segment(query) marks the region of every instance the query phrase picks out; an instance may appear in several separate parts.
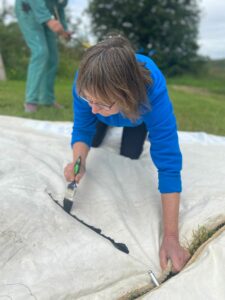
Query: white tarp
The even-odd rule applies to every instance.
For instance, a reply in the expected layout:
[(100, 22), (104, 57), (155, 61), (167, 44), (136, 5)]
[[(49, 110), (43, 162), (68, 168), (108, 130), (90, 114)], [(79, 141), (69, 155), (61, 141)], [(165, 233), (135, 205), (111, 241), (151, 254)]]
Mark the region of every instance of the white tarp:
[[(63, 167), (71, 160), (70, 137), (71, 123), (47, 122), (0, 116), (0, 212), (0, 298), (4, 300), (8, 299), (25, 300), (36, 299), (40, 300), (79, 299), (117, 299), (151, 283), (147, 270), (151, 269), (159, 280), (163, 277), (159, 264), (158, 254), (161, 238), (161, 208), (160, 195), (157, 190), (157, 173), (149, 156), (149, 143), (146, 142), (144, 153), (139, 160), (133, 161), (119, 155), (120, 130), (113, 129), (109, 133), (103, 146), (98, 149), (92, 149), (88, 158), (86, 176), (79, 185), (72, 213), (85, 222), (102, 230), (102, 233), (119, 243), (125, 244), (129, 250), (129, 254), (124, 253), (115, 248), (112, 243), (80, 223), (64, 212), (51, 198), (63, 202), (66, 183), (63, 176)], [(180, 133), (180, 139), (184, 160), (182, 201), (180, 211), (180, 239), (183, 244), (192, 239), (192, 231), (200, 225), (212, 226), (225, 220), (225, 138), (212, 136), (202, 133)], [(183, 299), (200, 299), (201, 289), (199, 284), (210, 272), (210, 284), (202, 284), (208, 299), (225, 299), (225, 293), (220, 276), (224, 276), (224, 271), (219, 274), (225, 263), (225, 254), (221, 255), (222, 247), (225, 243), (225, 235), (220, 235), (217, 239), (213, 240), (205, 252), (181, 273), (147, 295), (145, 299), (180, 299), (181, 293)], [(217, 289), (215, 298), (212, 287)], [(196, 297), (192, 291), (196, 291)]]

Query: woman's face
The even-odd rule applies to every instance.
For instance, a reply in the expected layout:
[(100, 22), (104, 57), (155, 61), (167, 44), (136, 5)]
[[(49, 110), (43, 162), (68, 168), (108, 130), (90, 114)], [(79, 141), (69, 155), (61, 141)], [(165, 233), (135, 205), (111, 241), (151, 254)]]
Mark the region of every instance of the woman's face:
[(92, 110), (92, 113), (95, 114), (99, 114), (106, 117), (109, 116), (116, 114), (120, 112), (119, 108), (116, 102), (115, 102), (110, 105), (104, 103), (93, 98), (90, 94), (86, 93), (85, 92), (86, 98), (81, 97), (82, 99), (88, 103)]

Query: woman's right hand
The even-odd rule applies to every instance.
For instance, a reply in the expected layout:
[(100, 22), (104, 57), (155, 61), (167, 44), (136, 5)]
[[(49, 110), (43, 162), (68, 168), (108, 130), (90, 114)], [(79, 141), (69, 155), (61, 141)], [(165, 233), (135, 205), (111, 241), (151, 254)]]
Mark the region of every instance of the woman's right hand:
[(79, 183), (79, 182), (84, 175), (86, 170), (84, 165), (82, 164), (80, 165), (80, 169), (78, 174), (75, 176), (74, 172), (74, 168), (75, 162), (74, 162), (67, 164), (67, 165), (64, 169), (64, 175), (67, 181), (71, 182), (74, 181), (77, 183)]
[(54, 19), (51, 19), (46, 22), (46, 23), (50, 30), (60, 35), (63, 35), (64, 33), (64, 29), (62, 25), (58, 20)]

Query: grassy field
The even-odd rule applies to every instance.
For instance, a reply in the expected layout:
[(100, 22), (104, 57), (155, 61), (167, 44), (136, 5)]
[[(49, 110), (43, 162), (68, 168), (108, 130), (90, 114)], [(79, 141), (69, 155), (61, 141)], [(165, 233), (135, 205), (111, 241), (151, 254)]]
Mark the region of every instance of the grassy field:
[[(225, 91), (224, 93), (212, 91), (201, 84), (201, 81), (198, 79), (199, 86), (189, 85), (189, 82), (182, 81), (182, 84), (175, 83), (169, 85), (170, 96), (173, 101), (179, 129), (185, 131), (202, 131), (214, 134), (221, 135), (225, 135)], [(218, 88), (221, 92), (222, 86)]]
[[(218, 135), (225, 135), (225, 61), (212, 63), (206, 75), (193, 76), (188, 75), (177, 78), (168, 79), (169, 94), (174, 105), (179, 130), (186, 131), (202, 131)], [(72, 99), (71, 88), (73, 78), (65, 80), (58, 79), (56, 83), (56, 91), (57, 101), (64, 105), (65, 109), (58, 111), (52, 108), (41, 107), (37, 112), (32, 114), (24, 114), (23, 104), (25, 85), (25, 81), (12, 81), (0, 82), (0, 115), (7, 115), (44, 120), (67, 121), (72, 121)]]
[(198, 76), (194, 76), (188, 75), (170, 79), (168, 80), (168, 84), (171, 98), (173, 101), (178, 124), (180, 130), (189, 131), (202, 131), (218, 135), (225, 135), (225, 60), (218, 61), (213, 61), (208, 63), (208, 68), (205, 73)]
[(3, 115), (15, 116), (27, 118), (31, 118), (41, 120), (64, 121), (73, 121), (72, 104), (72, 86), (73, 78), (71, 81), (67, 80), (58, 80), (55, 87), (56, 91), (57, 102), (64, 105), (64, 110), (57, 110), (53, 108), (40, 107), (37, 112), (30, 114), (24, 112), (24, 107), (23, 107), (25, 87), (25, 81), (10, 81), (0, 82), (0, 114)]

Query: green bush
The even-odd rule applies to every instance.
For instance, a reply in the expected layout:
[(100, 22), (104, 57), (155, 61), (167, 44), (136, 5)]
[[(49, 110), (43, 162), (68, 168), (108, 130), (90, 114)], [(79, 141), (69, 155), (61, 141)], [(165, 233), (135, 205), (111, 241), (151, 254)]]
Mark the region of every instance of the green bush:
[(29, 51), (24, 41), (21, 33), (17, 24), (16, 23), (12, 23), (7, 26), (5, 26), (1, 21), (0, 26), (0, 50), (2, 55), (6, 70), (7, 76), (10, 79), (22, 79), (26, 78), (26, 74), (29, 56)]
[(69, 47), (61, 43), (59, 43), (59, 55), (60, 53), (58, 72), (58, 77), (67, 79), (73, 77), (74, 77), (75, 72), (78, 68), (80, 60), (84, 52), (84, 48), (82, 44), (80, 43), (76, 43), (73, 47)]

